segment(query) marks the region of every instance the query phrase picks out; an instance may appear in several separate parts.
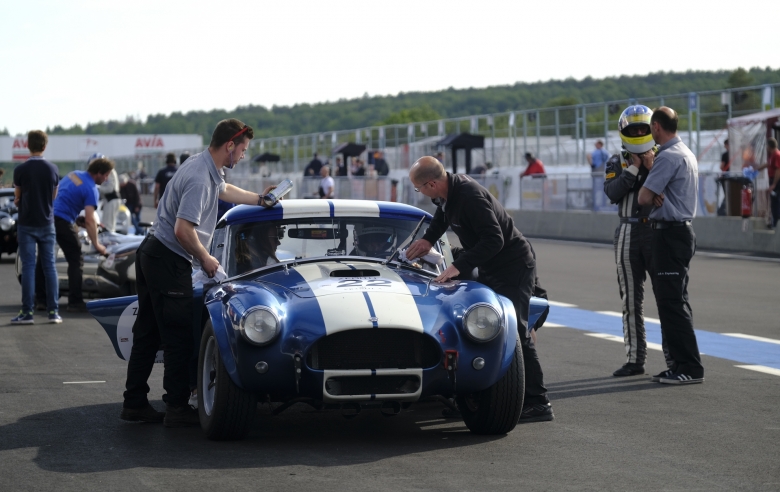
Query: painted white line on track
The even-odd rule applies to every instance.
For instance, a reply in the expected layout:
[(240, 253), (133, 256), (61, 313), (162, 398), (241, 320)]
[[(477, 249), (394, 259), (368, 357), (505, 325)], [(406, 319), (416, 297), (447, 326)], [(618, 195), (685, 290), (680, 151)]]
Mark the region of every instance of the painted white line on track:
[[(613, 335), (601, 333), (585, 333), (585, 335), (603, 339), (613, 341), (624, 343), (624, 339), (621, 337)], [(647, 341), (647, 348), (654, 350), (662, 351), (662, 348), (661, 344), (652, 343)]]
[(552, 301), (548, 300), (548, 304), (553, 306), (562, 307), (575, 308), (578, 306), (576, 305), (567, 303)]
[(751, 370), (777, 376), (780, 376), (780, 369), (765, 366), (757, 365), (735, 365), (735, 367)]
[(545, 322), (543, 326), (544, 327), (557, 328), (561, 328), (565, 327), (565, 325), (557, 324), (558, 323)]
[(780, 340), (762, 337), (744, 334), (738, 333), (724, 333), (721, 335), (740, 338), (769, 343), (780, 344)]
[[(608, 315), (610, 316), (621, 317), (622, 319), (622, 313), (611, 311), (597, 311), (598, 314)], [(649, 317), (644, 317), (644, 321), (660, 324), (660, 319), (653, 318)]]
[(69, 382), (63, 382), (63, 384), (91, 384), (104, 383), (107, 381), (73, 381)]
[(607, 340), (616, 341), (622, 343), (624, 342), (623, 338), (613, 335), (602, 333), (585, 333), (585, 335), (603, 339)]

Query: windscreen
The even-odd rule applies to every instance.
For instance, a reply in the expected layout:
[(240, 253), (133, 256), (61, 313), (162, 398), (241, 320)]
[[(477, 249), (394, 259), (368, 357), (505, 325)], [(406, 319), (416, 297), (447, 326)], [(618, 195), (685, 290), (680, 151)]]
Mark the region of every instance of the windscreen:
[[(320, 257), (359, 256), (386, 260), (412, 232), (419, 221), (413, 220), (357, 217), (353, 218), (311, 219), (295, 219), (258, 222), (228, 226), (226, 233), (226, 273), (230, 277), (280, 263)], [(435, 272), (437, 268), (420, 262), (417, 266)], [(437, 243), (434, 248), (441, 253), (441, 246)], [(418, 239), (427, 227), (424, 223)]]

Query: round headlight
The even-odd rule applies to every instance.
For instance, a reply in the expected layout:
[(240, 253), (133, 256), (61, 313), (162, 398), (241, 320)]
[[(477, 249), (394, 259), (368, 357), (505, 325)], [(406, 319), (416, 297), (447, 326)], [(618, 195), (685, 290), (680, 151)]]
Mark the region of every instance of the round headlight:
[(463, 323), (466, 333), (474, 340), (480, 342), (485, 342), (491, 340), (497, 336), (501, 328), (501, 318), (495, 309), (490, 304), (475, 304), (468, 309), (465, 314), (463, 319)]
[(12, 218), (8, 216), (3, 216), (5, 217), (0, 218), (0, 228), (4, 231), (9, 231), (13, 226), (15, 222)]
[(275, 338), (279, 331), (279, 321), (276, 315), (271, 311), (266, 308), (256, 307), (247, 311), (242, 318), (240, 325), (245, 338), (253, 344), (262, 345), (269, 343)]

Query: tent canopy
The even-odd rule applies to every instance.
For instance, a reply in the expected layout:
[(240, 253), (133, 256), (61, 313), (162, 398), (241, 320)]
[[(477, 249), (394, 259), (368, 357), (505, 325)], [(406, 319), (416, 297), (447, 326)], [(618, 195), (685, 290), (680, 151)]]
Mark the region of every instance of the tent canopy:
[(280, 162), (280, 155), (267, 152), (257, 156), (252, 160), (255, 162)]
[(447, 147), (455, 150), (464, 149), (469, 150), (477, 148), (484, 148), (484, 136), (464, 132), (459, 134), (450, 134), (435, 144), (439, 147)]
[(484, 136), (464, 132), (459, 134), (450, 134), (436, 143), (436, 147), (445, 147), (451, 149), (452, 172), (456, 175), (458, 166), (457, 157), (457, 151), (463, 149), (465, 153), (465, 165), (467, 174), (471, 174), (472, 152), (473, 149), (484, 149)]
[(356, 157), (362, 154), (366, 150), (366, 145), (358, 144), (351, 142), (340, 144), (340, 145), (334, 148), (333, 154), (341, 154), (345, 157)]
[(756, 123), (774, 119), (780, 118), (780, 108), (754, 113), (729, 119), (727, 124), (730, 126), (739, 126), (747, 124)]

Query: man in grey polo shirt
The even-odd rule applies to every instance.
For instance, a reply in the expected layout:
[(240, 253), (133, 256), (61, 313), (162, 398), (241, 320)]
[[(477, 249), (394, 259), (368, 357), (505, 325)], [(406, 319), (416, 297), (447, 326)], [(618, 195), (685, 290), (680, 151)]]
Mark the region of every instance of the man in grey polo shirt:
[(654, 139), (660, 148), (654, 158), (652, 152), (640, 155), (641, 163), (651, 169), (638, 198), (640, 205), (655, 205), (649, 216), (652, 222), (652, 251), (654, 266), (654, 287), (662, 331), (673, 363), (670, 369), (653, 376), (653, 381), (668, 384), (689, 384), (704, 382), (704, 373), (693, 325), (693, 318), (687, 290), (689, 265), (695, 250), (695, 235), (691, 224), (696, 212), (698, 192), (698, 170), (696, 157), (677, 135), (678, 117), (675, 111), (667, 107), (660, 107), (654, 111), (651, 120), (651, 131)]
[[(136, 265), (138, 304), (137, 318), (133, 327), (133, 345), (128, 365), (126, 388), (121, 419), (130, 421), (163, 422), (170, 428), (199, 424), (198, 413), (189, 406), (189, 364), (193, 351), (193, 293), (191, 276), (194, 265), (213, 277), (219, 266), (218, 260), (209, 254), (208, 250), (217, 220), (217, 198), (239, 204), (259, 205), (263, 196), (225, 183), (223, 168), (230, 169), (241, 160), (253, 136), (252, 128), (235, 119), (220, 121), (214, 130), (209, 149), (188, 159), (187, 166), (182, 166), (172, 178), (158, 207), (155, 224), (138, 250)], [(147, 395), (150, 389), (147, 383), (160, 344), (164, 345), (164, 379), (166, 413), (158, 412), (148, 403)]]

